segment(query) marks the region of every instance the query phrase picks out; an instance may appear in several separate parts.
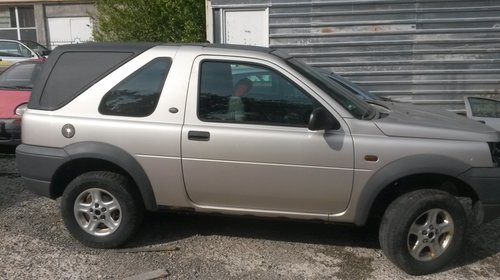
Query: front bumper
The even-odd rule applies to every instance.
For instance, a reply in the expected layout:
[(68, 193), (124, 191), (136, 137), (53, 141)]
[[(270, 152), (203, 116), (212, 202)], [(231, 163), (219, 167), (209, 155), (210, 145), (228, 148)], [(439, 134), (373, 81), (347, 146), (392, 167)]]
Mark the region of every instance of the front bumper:
[(11, 146), (18, 145), (21, 143), (21, 119), (19, 118), (14, 118), (12, 119), (0, 119), (0, 145), (7, 145)]
[(487, 222), (500, 217), (500, 167), (496, 167), (494, 168), (472, 168), (460, 175), (459, 178), (471, 186), (479, 198), (481, 207), (480, 212), (480, 217), (479, 221)]

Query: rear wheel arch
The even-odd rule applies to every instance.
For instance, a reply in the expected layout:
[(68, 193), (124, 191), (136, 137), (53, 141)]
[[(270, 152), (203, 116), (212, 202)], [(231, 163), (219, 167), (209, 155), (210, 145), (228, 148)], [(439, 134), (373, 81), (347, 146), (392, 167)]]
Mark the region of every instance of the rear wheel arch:
[(384, 211), (389, 204), (398, 197), (406, 193), (423, 188), (429, 189), (430, 188), (444, 191), (456, 196), (463, 196), (471, 198), (474, 201), (478, 200), (477, 195), (469, 185), (458, 179), (458, 175), (471, 168), (469, 165), (462, 162), (445, 156), (429, 155), (420, 155), (403, 158), (395, 161), (378, 170), (369, 180), (362, 190), (357, 202), (354, 222), (358, 225), (364, 225), (367, 221), (369, 217), (373, 215), (375, 210), (379, 210)]
[(78, 176), (86, 172), (95, 171), (110, 171), (121, 174), (129, 178), (136, 186), (142, 197), (144, 205), (147, 210), (153, 211), (157, 210), (157, 206), (155, 196), (150, 182), (144, 170), (134, 157), (122, 149), (118, 147), (104, 143), (96, 142), (85, 142), (68, 145), (64, 149), (68, 156), (66, 162), (58, 168), (53, 177), (51, 189), (51, 193), (53, 197), (57, 197), (61, 196), (69, 182)]

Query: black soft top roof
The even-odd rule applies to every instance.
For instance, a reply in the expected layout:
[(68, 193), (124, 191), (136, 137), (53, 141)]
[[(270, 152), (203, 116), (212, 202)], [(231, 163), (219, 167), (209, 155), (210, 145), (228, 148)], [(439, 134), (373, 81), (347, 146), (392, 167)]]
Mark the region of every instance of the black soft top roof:
[(88, 50), (97, 51), (116, 51), (137, 52), (141, 53), (152, 47), (160, 44), (161, 43), (143, 42), (139, 42), (135, 43), (131, 42), (88, 42), (90, 43), (75, 44), (65, 45), (59, 46), (52, 51), (51, 55), (59, 52), (72, 51), (84, 51)]

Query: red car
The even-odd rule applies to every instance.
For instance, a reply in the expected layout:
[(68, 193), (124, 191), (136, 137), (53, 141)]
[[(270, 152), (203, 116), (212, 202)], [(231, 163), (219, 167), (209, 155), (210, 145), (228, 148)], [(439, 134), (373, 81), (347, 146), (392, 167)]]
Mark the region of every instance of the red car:
[(42, 59), (36, 59), (15, 63), (0, 74), (0, 145), (7, 145), (11, 146), (20, 144), (21, 140), (21, 117), (26, 109), (31, 94), (31, 90), (35, 79), (41, 69), (43, 61)]

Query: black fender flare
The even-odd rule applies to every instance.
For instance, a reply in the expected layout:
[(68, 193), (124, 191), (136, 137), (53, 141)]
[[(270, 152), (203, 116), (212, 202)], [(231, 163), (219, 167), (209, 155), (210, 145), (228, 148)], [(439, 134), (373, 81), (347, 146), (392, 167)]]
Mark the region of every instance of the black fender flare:
[(354, 223), (358, 225), (364, 225), (368, 218), (371, 209), (377, 196), (390, 184), (401, 178), (411, 175), (424, 174), (436, 174), (445, 175), (456, 178), (462, 173), (470, 169), (471, 166), (461, 161), (447, 156), (428, 154), (422, 155), (415, 155), (402, 158), (394, 161), (379, 169), (368, 181), (362, 189), (356, 203), (355, 212)]
[(64, 150), (67, 154), (69, 158), (66, 162), (78, 159), (98, 159), (108, 161), (118, 166), (127, 172), (136, 184), (142, 196), (146, 210), (154, 211), (158, 208), (151, 183), (143, 168), (135, 158), (123, 149), (106, 143), (98, 142), (79, 142), (64, 147)]

